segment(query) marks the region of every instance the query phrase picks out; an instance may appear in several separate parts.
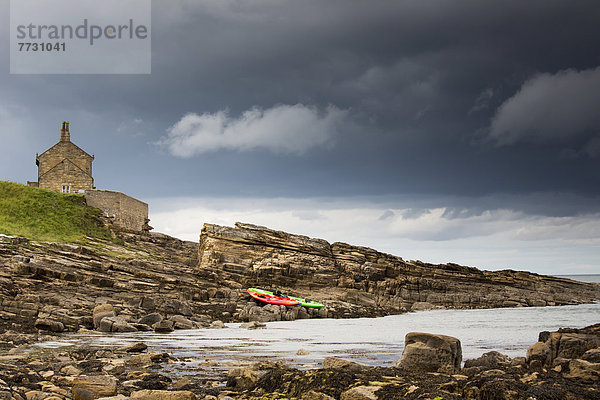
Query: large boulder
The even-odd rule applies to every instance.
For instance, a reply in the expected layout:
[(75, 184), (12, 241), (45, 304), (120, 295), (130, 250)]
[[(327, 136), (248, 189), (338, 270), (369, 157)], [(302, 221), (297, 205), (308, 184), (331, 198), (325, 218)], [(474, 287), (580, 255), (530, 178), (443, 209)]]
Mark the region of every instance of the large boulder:
[(397, 363), (398, 367), (415, 371), (432, 372), (453, 373), (457, 372), (460, 368), (462, 360), (462, 347), (459, 339), (450, 336), (425, 333), (411, 332), (406, 335), (405, 340), (405, 347), (401, 358)]
[(143, 316), (138, 322), (138, 323), (147, 325), (151, 327), (156, 323), (162, 321), (163, 319), (162, 315), (158, 313), (153, 313)]
[(114, 396), (117, 392), (117, 379), (112, 376), (104, 375), (97, 376), (78, 376), (73, 380), (72, 395), (73, 400), (96, 399), (101, 397)]
[(121, 317), (105, 317), (101, 319), (98, 329), (103, 332), (136, 332), (139, 330), (136, 328), (127, 321)]
[(35, 321), (34, 325), (36, 329), (45, 330), (47, 331), (59, 333), (64, 331), (64, 325), (62, 322), (50, 320), (51, 319), (40, 318)]
[(179, 315), (174, 315), (169, 318), (169, 320), (173, 322), (173, 325), (174, 329), (193, 329), (197, 328), (197, 325), (193, 322), (183, 316)]
[(155, 332), (160, 333), (168, 333), (173, 332), (174, 328), (174, 324), (173, 321), (167, 320), (161, 320), (152, 326)]
[(100, 304), (95, 307), (93, 311), (93, 325), (95, 329), (99, 328), (101, 320), (106, 317), (114, 317), (116, 316), (114, 308), (111, 304)]

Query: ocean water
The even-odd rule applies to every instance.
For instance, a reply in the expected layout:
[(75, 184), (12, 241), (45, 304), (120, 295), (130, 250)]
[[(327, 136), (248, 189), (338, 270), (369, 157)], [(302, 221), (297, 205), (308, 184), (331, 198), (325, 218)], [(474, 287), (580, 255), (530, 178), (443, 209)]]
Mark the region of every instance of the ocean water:
[[(326, 356), (338, 356), (371, 365), (391, 366), (400, 358), (404, 345), (404, 336), (409, 332), (426, 332), (453, 336), (461, 339), (464, 359), (479, 357), (486, 352), (495, 350), (513, 357), (525, 355), (527, 348), (536, 342), (540, 331), (553, 331), (563, 327), (583, 327), (600, 322), (600, 303), (574, 306), (510, 308), (479, 310), (436, 310), (376, 318), (344, 319), (316, 319), (266, 323), (268, 328), (255, 330), (240, 329), (238, 324), (227, 324), (228, 328), (216, 329), (182, 330), (167, 334), (148, 333), (65, 335), (61, 341), (40, 343), (43, 347), (56, 347), (86, 343), (98, 346), (119, 346), (143, 340), (153, 351), (165, 351), (179, 357), (187, 358), (186, 362), (178, 363), (178, 369), (193, 371), (203, 360), (216, 360), (220, 365), (265, 360), (281, 360), (300, 369), (318, 366)], [(305, 355), (296, 355), (299, 348), (309, 352)]]
[(600, 283), (600, 274), (578, 274), (576, 275), (555, 275), (558, 277), (566, 278), (579, 281), (581, 282), (596, 283)]

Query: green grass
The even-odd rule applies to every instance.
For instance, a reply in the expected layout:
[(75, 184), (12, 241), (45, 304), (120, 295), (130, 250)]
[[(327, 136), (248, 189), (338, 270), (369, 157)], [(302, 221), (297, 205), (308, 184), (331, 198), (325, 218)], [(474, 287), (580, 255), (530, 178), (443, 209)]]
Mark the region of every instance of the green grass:
[(72, 242), (80, 242), (85, 241), (86, 236), (95, 238), (110, 239), (111, 235), (101, 220), (99, 210), (85, 205), (84, 195), (58, 193), (47, 190), (29, 187), (25, 185), (4, 181), (0, 181), (0, 233), (15, 236), (20, 236), (39, 241)]

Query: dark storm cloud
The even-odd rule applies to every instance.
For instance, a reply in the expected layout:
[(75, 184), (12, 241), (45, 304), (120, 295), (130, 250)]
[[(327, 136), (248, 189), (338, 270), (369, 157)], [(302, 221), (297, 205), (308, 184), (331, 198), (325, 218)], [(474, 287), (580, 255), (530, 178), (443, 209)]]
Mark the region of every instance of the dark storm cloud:
[[(538, 75), (524, 83), (518, 93), (504, 102), (498, 109), (492, 121), (490, 132), (490, 137), (501, 145), (506, 145), (521, 141), (550, 142), (561, 142), (584, 136), (600, 137), (600, 67), (592, 70), (577, 71), (571, 70), (561, 71), (555, 75), (547, 74)], [(596, 155), (592, 152), (588, 152), (590, 156)]]
[[(598, 144), (592, 136), (565, 135), (561, 141), (538, 142), (514, 140), (499, 148), (485, 139), (502, 120), (517, 121), (506, 110), (536, 78), (559, 76), (560, 71), (592, 71), (600, 65), (599, 2), (579, 1), (576, 7), (569, 1), (341, 1), (153, 1), (153, 74), (148, 76), (0, 76), (1, 102), (26, 106), (36, 115), (34, 127), (51, 145), (57, 121), (70, 118), (80, 130), (80, 142), (97, 153), (96, 174), (105, 174), (103, 180), (151, 197), (167, 193), (200, 194), (309, 196), (390, 195), (417, 193), (479, 197), (497, 193), (516, 195), (534, 192), (571, 193), (588, 199), (600, 195)], [(303, 107), (322, 113), (330, 106), (347, 113), (348, 128), (321, 144), (317, 139), (303, 151), (277, 155), (267, 146), (230, 146), (225, 143), (207, 152), (204, 141), (197, 157), (183, 160), (152, 144), (169, 137), (167, 131), (184, 121), (184, 115), (209, 116), (224, 112), (233, 121), (241, 121), (250, 110), (276, 110), (280, 107)], [(152, 176), (161, 185), (148, 185), (142, 176)], [(186, 136), (216, 138), (213, 131), (195, 136), (189, 131)], [(11, 119), (32, 119), (31, 115), (15, 113)], [(4, 17), (8, 13), (6, 0), (2, 4)], [(7, 70), (8, 57), (1, 58)]]

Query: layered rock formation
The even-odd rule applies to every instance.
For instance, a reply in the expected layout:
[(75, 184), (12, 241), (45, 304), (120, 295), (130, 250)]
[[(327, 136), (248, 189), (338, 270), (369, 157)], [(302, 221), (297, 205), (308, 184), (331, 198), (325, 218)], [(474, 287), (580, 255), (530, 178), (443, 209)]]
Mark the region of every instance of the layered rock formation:
[(226, 285), (230, 282), (240, 283), (244, 286), (275, 287), (292, 290), (295, 294), (321, 299), (328, 305), (330, 316), (377, 315), (443, 307), (452, 308), (481, 308), (560, 305), (590, 302), (600, 298), (600, 289), (598, 285), (524, 272), (508, 270), (492, 272), (453, 264), (436, 265), (415, 261), (409, 261), (368, 248), (339, 243), (330, 244), (324, 240), (272, 230), (259, 226), (237, 223), (234, 228), (205, 224), (200, 237), (197, 273), (204, 278)]
[[(173, 327), (185, 323), (180, 317), (190, 318), (199, 326), (208, 325), (213, 319), (230, 318), (232, 313), (226, 314), (228, 309), (235, 313), (238, 291), (230, 288), (218, 287), (213, 283), (200, 280), (193, 271), (196, 265), (197, 243), (183, 241), (159, 234), (143, 234), (122, 233), (114, 242), (90, 240), (86, 245), (34, 242), (26, 239), (0, 236), (0, 332), (10, 329), (23, 332), (40, 329), (53, 332), (74, 331), (83, 328), (111, 331), (133, 331), (163, 319), (170, 319)], [(156, 312), (159, 317), (150, 324), (147, 316)], [(140, 326), (136, 323), (145, 316)]]
[[(83, 328), (114, 332), (154, 329), (165, 331), (207, 326), (214, 321), (270, 321), (317, 317), (352, 317), (384, 315), (438, 307), (459, 308), (478, 308), (557, 305), (590, 302), (600, 298), (600, 286), (523, 272), (508, 271), (490, 272), (453, 264), (433, 265), (381, 253), (371, 249), (280, 232), (261, 227), (238, 223), (234, 228), (211, 225), (204, 225), (199, 243), (187, 242), (156, 233), (144, 234), (121, 232), (112, 241), (90, 239), (84, 244), (47, 243), (0, 235), (0, 332), (10, 329), (24, 332), (42, 330), (51, 332), (74, 331)], [(249, 286), (280, 289), (301, 297), (315, 299), (327, 304), (323, 310), (257, 304), (244, 291)]]
[[(532, 306), (584, 303), (600, 298), (599, 286), (523, 272), (507, 271), (491, 272), (455, 265), (433, 265), (380, 253), (371, 249), (284, 233), (252, 225), (238, 224), (233, 228), (205, 224), (199, 244), (156, 234), (120, 233), (113, 241), (88, 239), (85, 244), (44, 243), (0, 235), (0, 334), (0, 362), (0, 398), (28, 399), (43, 398), (67, 399), (108, 397), (140, 399), (206, 399), (229, 398), (246, 400), (296, 398), (307, 400), (420, 398), (469, 399), (597, 399), (600, 376), (599, 326), (543, 333), (525, 357), (510, 358), (498, 353), (488, 353), (476, 360), (467, 360), (461, 369), (459, 340), (438, 335), (410, 334), (407, 338), (406, 355), (397, 367), (371, 367), (333, 357), (324, 360), (322, 369), (300, 371), (278, 363), (265, 362), (224, 374), (233, 365), (212, 360), (191, 360), (148, 349), (144, 342), (114, 349), (79, 346), (68, 349), (35, 349), (26, 345), (55, 338), (48, 335), (85, 328), (114, 332), (153, 329), (160, 331), (198, 327), (223, 327), (222, 321), (254, 321), (245, 326), (250, 329), (262, 326), (258, 321), (315, 317), (342, 317), (371, 316), (438, 307), (469, 308)], [(247, 286), (275, 287), (325, 302), (325, 309), (307, 311), (300, 307), (261, 306), (244, 294)], [(422, 362), (434, 358), (435, 365)], [(17, 332), (45, 332), (25, 335)]]
[(595, 377), (595, 380), (600, 380), (600, 324), (596, 324), (582, 329), (560, 329), (556, 332), (541, 332), (539, 336), (539, 341), (528, 349), (527, 354), (527, 361), (531, 369), (538, 369), (552, 367), (562, 370), (571, 370), (573, 374), (582, 370), (589, 369), (590, 376)]

